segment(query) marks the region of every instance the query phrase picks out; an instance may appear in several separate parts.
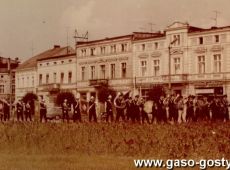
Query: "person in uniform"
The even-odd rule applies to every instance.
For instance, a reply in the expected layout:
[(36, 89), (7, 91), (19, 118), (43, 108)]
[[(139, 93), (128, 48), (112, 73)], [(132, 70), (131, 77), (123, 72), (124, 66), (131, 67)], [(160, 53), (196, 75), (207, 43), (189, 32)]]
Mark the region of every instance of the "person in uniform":
[(106, 122), (110, 121), (109, 120), (109, 117), (112, 123), (114, 120), (113, 112), (112, 101), (112, 96), (110, 95), (109, 94), (108, 98), (105, 103), (106, 118)]
[(124, 112), (126, 106), (123, 94), (122, 93), (118, 93), (118, 95), (116, 97), (114, 101), (114, 106), (115, 104), (117, 114), (116, 115), (116, 122), (119, 122), (120, 117), (121, 117), (123, 122), (125, 121), (125, 117)]
[(93, 121), (92, 120), (92, 118), (95, 123), (97, 122), (96, 107), (96, 105), (94, 96), (91, 96), (89, 103), (89, 107), (88, 111), (89, 115), (89, 122)]
[(135, 120), (135, 119), (133, 111), (134, 111), (133, 108), (133, 104), (132, 97), (129, 97), (127, 101), (126, 102), (126, 119), (128, 122), (131, 118), (131, 120), (134, 124)]
[(3, 114), (4, 121), (7, 121), (8, 120), (9, 122), (10, 118), (10, 103), (9, 105), (8, 101), (5, 101), (3, 105), (4, 116)]
[(65, 119), (66, 119), (69, 124), (69, 114), (68, 114), (70, 107), (69, 109), (69, 105), (67, 99), (64, 99), (64, 101), (62, 105), (62, 115), (63, 113), (62, 118), (64, 123)]
[(147, 113), (145, 112), (144, 107), (145, 102), (143, 98), (141, 96), (140, 101), (139, 108), (141, 117), (141, 121), (143, 125), (144, 124), (146, 119), (147, 123), (151, 124), (150, 123), (149, 118)]
[(42, 98), (41, 102), (40, 103), (40, 122), (42, 122), (43, 118), (46, 123), (47, 121), (47, 107), (44, 99)]
[(76, 122), (77, 121), (82, 122), (80, 108), (80, 102), (79, 98), (76, 98), (76, 100), (73, 106), (73, 121)]
[(140, 117), (139, 104), (140, 104), (139, 99), (139, 95), (137, 95), (134, 97), (133, 104), (133, 110), (134, 118), (136, 122), (140, 123)]
[(16, 105), (17, 119), (17, 121), (20, 121), (20, 118), (22, 122), (24, 120), (23, 111), (23, 104), (22, 100), (19, 100)]
[(33, 121), (32, 120), (31, 107), (29, 101), (27, 101), (27, 103), (25, 105), (25, 119), (27, 122), (29, 118), (29, 121)]

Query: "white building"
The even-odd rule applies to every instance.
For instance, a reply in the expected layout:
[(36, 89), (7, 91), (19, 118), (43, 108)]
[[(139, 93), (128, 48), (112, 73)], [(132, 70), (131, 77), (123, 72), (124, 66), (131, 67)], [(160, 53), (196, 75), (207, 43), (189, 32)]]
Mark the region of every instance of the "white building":
[[(190, 26), (186, 23), (176, 22), (166, 28), (163, 37), (161, 34), (157, 37), (134, 40), (133, 47), (133, 66), (134, 68), (133, 77), (136, 77), (136, 86), (142, 93), (142, 95), (147, 95), (147, 91), (155, 84), (161, 84), (168, 88), (169, 76), (169, 69), (171, 66), (171, 76), (172, 90), (177, 93), (184, 95), (192, 94), (196, 95), (205, 94), (226, 94), (230, 95), (230, 26), (226, 27), (215, 27), (208, 29), (204, 29)], [(169, 67), (169, 57), (172, 64)], [(170, 56), (169, 53), (169, 44), (170, 46)]]
[[(31, 58), (26, 61), (19, 66), (16, 71), (16, 99), (21, 99), (27, 92), (32, 92), (38, 95), (42, 95), (53, 102), (53, 97), (50, 93), (54, 94), (52, 90), (54, 86), (55, 92), (59, 92), (60, 90), (71, 89), (77, 89), (73, 86), (77, 84), (75, 79), (76, 75), (76, 55), (74, 51), (71, 47), (61, 47), (56, 45), (51, 49), (46, 51)], [(71, 78), (71, 82), (67, 81), (67, 75), (71, 72), (73, 78)], [(54, 83), (54, 77), (52, 77), (56, 71), (56, 78)], [(63, 80), (62, 82), (60, 77), (64, 74)]]

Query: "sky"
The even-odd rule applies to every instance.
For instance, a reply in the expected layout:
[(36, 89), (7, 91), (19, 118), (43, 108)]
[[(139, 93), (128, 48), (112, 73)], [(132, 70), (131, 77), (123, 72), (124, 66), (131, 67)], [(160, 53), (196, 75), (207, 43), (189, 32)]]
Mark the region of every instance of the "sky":
[(83, 34), (89, 31), (89, 40), (92, 40), (121, 35), (129, 34), (135, 31), (158, 31), (164, 29), (175, 21), (187, 22), (191, 25), (199, 27), (208, 28), (215, 25), (214, 17), (215, 19), (215, 10), (219, 11), (218, 14), (218, 26), (223, 26), (230, 25), (230, 0), (0, 0), (0, 56), (7, 57), (18, 58), (23, 61), (36, 54), (52, 48), (56, 45), (66, 46), (68, 44), (74, 47), (74, 30), (77, 29), (79, 34)]

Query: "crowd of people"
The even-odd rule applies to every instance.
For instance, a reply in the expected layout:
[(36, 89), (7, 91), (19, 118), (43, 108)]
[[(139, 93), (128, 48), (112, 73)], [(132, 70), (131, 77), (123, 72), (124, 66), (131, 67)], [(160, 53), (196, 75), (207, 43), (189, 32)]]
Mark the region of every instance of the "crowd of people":
[[(192, 96), (184, 97), (178, 94), (176, 95), (160, 96), (158, 100), (152, 101), (146, 101), (141, 96), (137, 95), (133, 98), (131, 97), (127, 98), (120, 92), (113, 101), (110, 94), (105, 102), (104, 112), (97, 113), (97, 104), (94, 96), (91, 96), (90, 100), (87, 105), (88, 106), (83, 107), (79, 98), (76, 98), (74, 102), (70, 104), (66, 98), (61, 105), (62, 111), (61, 120), (69, 122), (70, 118), (75, 122), (82, 122), (82, 114), (83, 110), (87, 110), (89, 122), (98, 122), (98, 118), (100, 118), (100, 121), (111, 122), (119, 122), (146, 123), (158, 123), (162, 122), (164, 123), (168, 122), (177, 123), (187, 122), (206, 121), (224, 121), (222, 122), (228, 121), (230, 117), (228, 108), (229, 104), (226, 95), (219, 97), (221, 96), (206, 97), (208, 96)], [(32, 107), (30, 102), (24, 102), (20, 100), (14, 105), (14, 110), (16, 114), (17, 121), (32, 121), (33, 111), (34, 107)], [(10, 106), (7, 101), (0, 101), (0, 117), (1, 121), (10, 121)], [(45, 101), (42, 97), (39, 103), (40, 122), (47, 122), (47, 106)]]

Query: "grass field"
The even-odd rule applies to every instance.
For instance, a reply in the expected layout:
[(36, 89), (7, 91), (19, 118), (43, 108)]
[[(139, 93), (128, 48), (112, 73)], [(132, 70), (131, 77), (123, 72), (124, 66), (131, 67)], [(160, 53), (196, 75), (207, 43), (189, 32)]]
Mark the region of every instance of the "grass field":
[(91, 169), (96, 170), (135, 169), (133, 159), (142, 159), (146, 158), (151, 159), (193, 159), (197, 160), (202, 159), (214, 159), (223, 158), (230, 159), (230, 123), (200, 123), (176, 125), (163, 124), (153, 125), (112, 124), (91, 124), (85, 123), (81, 124), (53, 123), (42, 124), (34, 122), (32, 123), (12, 123), (0, 124), (0, 169), (10, 169), (14, 170), (29, 169), (55, 169), (59, 170), (68, 169)]

